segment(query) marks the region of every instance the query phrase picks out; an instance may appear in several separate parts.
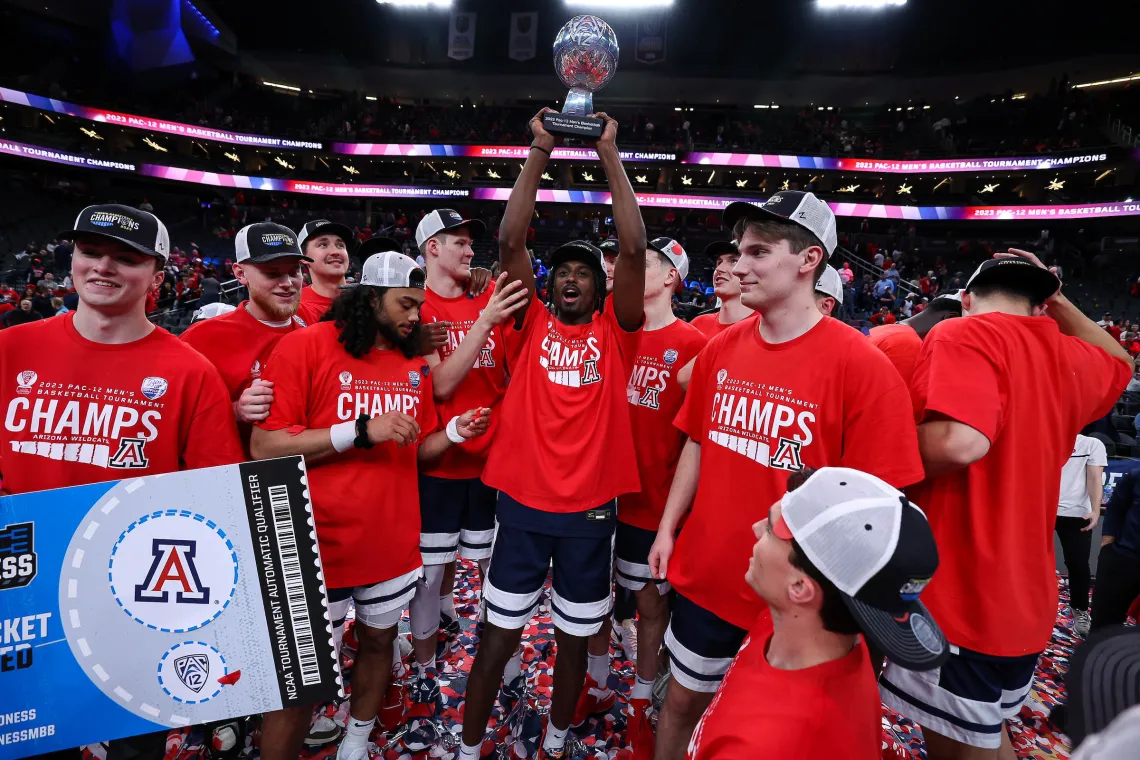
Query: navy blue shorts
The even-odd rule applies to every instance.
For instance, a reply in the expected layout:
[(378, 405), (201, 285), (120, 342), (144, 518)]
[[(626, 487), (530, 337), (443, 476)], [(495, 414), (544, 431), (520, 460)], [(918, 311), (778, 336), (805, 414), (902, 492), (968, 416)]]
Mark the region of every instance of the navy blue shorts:
[(419, 474), (419, 485), (421, 520), (420, 549), (424, 565), (442, 565), (454, 561), (458, 555), (470, 560), (481, 560), (490, 558), (495, 526), (495, 508), (497, 492), (478, 479), (447, 479)]
[(616, 504), (611, 502), (585, 512), (558, 514), (530, 508), (500, 492), (493, 552), (483, 592), (489, 622), (505, 629), (522, 629), (534, 613), (548, 573), (553, 565), (552, 596), (552, 618), (557, 629), (576, 636), (588, 636), (597, 632), (610, 612), (612, 603), (612, 562)]
[(1017, 657), (1002, 657), (983, 654), (951, 645), (951, 656), (940, 668), (921, 672), (907, 670), (889, 661), (880, 679), (880, 691), (884, 704), (928, 729), (971, 746), (992, 749), (1000, 747), (1004, 721), (1018, 714), (1031, 689), (1038, 653)]
[(648, 559), (649, 553), (656, 538), (656, 532), (623, 523), (619, 520), (616, 531), (615, 544), (615, 579), (618, 585), (631, 591), (640, 591), (648, 583), (655, 584), (660, 595), (667, 594), (671, 587), (667, 581), (654, 579), (651, 573)]
[(670, 620), (664, 641), (669, 653), (671, 665), (671, 677), (684, 687), (692, 691), (710, 693), (716, 691), (748, 632), (729, 623), (685, 597), (675, 593)]

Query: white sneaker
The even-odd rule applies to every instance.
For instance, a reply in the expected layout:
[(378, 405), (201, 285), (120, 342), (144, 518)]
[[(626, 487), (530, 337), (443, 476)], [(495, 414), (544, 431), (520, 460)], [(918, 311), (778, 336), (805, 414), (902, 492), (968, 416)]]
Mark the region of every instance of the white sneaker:
[(350, 752), (344, 750), (344, 744), (339, 747), (336, 756), (336, 760), (367, 760), (380, 754), (380, 749), (374, 742), (369, 742), (362, 747)]
[(636, 663), (637, 657), (637, 643), (638, 645), (636, 623), (632, 618), (621, 621), (620, 626), (615, 623), (611, 628), (611, 643), (616, 647), (620, 647), (625, 653), (627, 659)]
[(304, 742), (305, 746), (322, 746), (337, 741), (343, 733), (343, 729), (330, 717), (323, 715), (314, 720)]
[(1074, 610), (1074, 631), (1078, 637), (1084, 638), (1088, 635), (1091, 625), (1091, 616), (1089, 612), (1082, 610)]

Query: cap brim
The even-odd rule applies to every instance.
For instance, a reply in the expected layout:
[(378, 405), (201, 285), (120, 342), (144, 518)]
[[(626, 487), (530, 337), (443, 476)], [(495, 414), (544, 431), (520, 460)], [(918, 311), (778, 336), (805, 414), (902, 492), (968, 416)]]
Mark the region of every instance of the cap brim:
[(310, 240), (325, 234), (334, 234), (342, 239), (350, 250), (355, 248), (357, 244), (356, 238), (352, 230), (345, 225), (337, 223), (329, 223), (317, 227), (305, 240), (306, 243)]
[(730, 241), (714, 241), (706, 246), (702, 251), (700, 255), (713, 259), (723, 255), (738, 254), (738, 248)]
[[(584, 249), (578, 244), (566, 244), (555, 249), (550, 255), (550, 269), (551, 269), (566, 261), (581, 261), (587, 263), (599, 271), (605, 273), (601, 260), (590, 251)], [(598, 250), (604, 255), (604, 251)]]
[(475, 219), (466, 219), (454, 224), (442, 228), (441, 231), (449, 231), (462, 228), (467, 228), (473, 239), (480, 237), (486, 232), (486, 226), (482, 221)]
[(80, 236), (94, 236), (117, 242), (126, 246), (139, 253), (161, 259), (165, 261), (168, 257), (158, 253), (152, 249), (130, 240), (114, 235), (106, 233), (87, 230), (72, 230), (55, 235), (56, 238), (62, 240), (73, 240)]
[(312, 263), (313, 259), (302, 254), (290, 252), (278, 252), (280, 253), (265, 254), (255, 257), (251, 257), (235, 263), (246, 263), (261, 264), (285, 258), (294, 258), (306, 263)]
[(922, 671), (931, 670), (943, 664), (950, 655), (949, 646), (944, 635), (924, 605), (916, 600), (904, 615), (897, 617), (891, 613), (868, 605), (843, 593), (844, 601), (866, 637), (894, 663), (909, 670)]

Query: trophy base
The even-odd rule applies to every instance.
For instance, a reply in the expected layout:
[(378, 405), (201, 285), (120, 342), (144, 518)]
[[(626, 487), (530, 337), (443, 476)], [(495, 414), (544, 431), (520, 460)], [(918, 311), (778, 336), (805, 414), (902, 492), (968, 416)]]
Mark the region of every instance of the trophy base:
[(598, 118), (586, 116), (581, 116), (563, 113), (554, 113), (546, 112), (542, 116), (543, 126), (548, 133), (569, 136), (599, 139), (604, 129), (604, 121)]

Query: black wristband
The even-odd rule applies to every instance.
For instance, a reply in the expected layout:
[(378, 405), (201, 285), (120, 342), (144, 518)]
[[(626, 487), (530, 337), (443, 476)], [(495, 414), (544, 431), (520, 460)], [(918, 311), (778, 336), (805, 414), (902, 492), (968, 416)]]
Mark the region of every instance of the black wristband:
[(354, 448), (367, 449), (371, 449), (374, 445), (369, 439), (367, 433), (367, 426), (371, 418), (366, 414), (362, 413), (357, 419), (355, 428), (357, 434), (353, 442)]
[(544, 153), (549, 157), (553, 156), (552, 155), (552, 151), (544, 148), (535, 144), (531, 144), (529, 148), (539, 150)]

